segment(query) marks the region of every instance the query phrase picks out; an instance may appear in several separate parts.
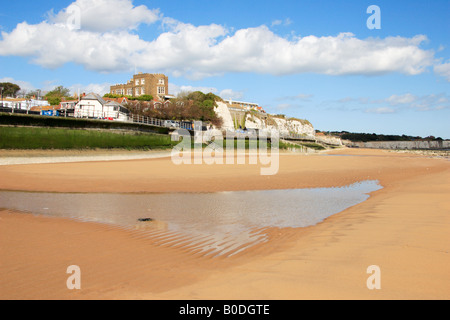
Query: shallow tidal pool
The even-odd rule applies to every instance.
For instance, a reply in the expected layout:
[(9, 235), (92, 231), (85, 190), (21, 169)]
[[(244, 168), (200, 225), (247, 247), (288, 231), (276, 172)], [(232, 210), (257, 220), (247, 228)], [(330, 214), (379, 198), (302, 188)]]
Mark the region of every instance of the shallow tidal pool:
[(68, 193), (43, 193), (4, 191), (0, 192), (0, 207), (40, 215), (69, 218), (89, 222), (105, 223), (132, 229), (140, 229), (156, 239), (161, 238), (161, 244), (179, 244), (185, 241), (192, 248), (214, 255), (230, 255), (235, 254), (255, 244), (266, 241), (266, 235), (260, 230), (273, 227), (283, 228), (287, 227), (298, 228), (314, 225), (333, 215), (368, 199), (370, 193), (382, 188), (377, 181), (368, 180), (343, 187), (300, 189), (203, 193), (124, 194)]

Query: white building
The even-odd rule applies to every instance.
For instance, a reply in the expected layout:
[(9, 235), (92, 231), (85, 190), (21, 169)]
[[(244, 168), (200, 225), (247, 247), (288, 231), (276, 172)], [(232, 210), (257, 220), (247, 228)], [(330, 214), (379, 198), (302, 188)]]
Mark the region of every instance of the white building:
[(129, 110), (117, 102), (113, 101), (106, 102), (102, 97), (94, 93), (90, 93), (89, 95), (83, 96), (79, 102), (75, 105), (74, 112), (74, 117), (79, 118), (112, 119), (112, 120), (127, 121), (128, 119)]
[(235, 101), (230, 99), (225, 102), (228, 102), (231, 107), (236, 107), (234, 106), (240, 107), (246, 110), (258, 110), (262, 109), (259, 105), (258, 103), (247, 102), (239, 101)]
[(40, 106), (47, 106), (51, 105), (46, 100), (26, 99), (25, 99), (4, 98), (2, 102), (3, 102), (3, 107), (8, 108), (10, 108), (18, 110), (29, 110), (33, 107)]

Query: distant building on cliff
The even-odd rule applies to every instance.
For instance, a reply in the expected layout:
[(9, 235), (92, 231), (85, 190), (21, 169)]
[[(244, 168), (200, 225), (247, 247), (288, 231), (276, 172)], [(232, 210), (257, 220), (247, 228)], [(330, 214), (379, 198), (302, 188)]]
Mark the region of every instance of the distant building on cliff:
[(259, 106), (258, 103), (246, 102), (239, 101), (235, 101), (230, 99), (231, 100), (225, 100), (229, 105), (230, 108), (241, 109), (249, 111), (249, 110), (253, 110), (261, 112), (265, 112), (262, 107)]
[(151, 95), (156, 100), (163, 101), (168, 95), (168, 77), (163, 74), (154, 74), (144, 73), (140, 72), (125, 84), (117, 84), (110, 87), (110, 93), (116, 95), (125, 95), (134, 97), (138, 97), (144, 95)]

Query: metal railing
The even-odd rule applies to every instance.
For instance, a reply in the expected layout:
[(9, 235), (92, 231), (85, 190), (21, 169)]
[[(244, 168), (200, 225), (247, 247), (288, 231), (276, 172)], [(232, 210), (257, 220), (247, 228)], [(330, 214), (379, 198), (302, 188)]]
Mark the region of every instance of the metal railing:
[(0, 112), (7, 113), (25, 114), (35, 115), (39, 115), (40, 113), (40, 111), (35, 111), (20, 109), (11, 108), (7, 107), (0, 107)]
[(143, 124), (162, 127), (176, 128), (180, 128), (188, 130), (192, 130), (192, 121), (188, 121), (164, 120), (145, 116), (141, 115), (133, 114), (129, 116), (129, 120), (130, 122)]

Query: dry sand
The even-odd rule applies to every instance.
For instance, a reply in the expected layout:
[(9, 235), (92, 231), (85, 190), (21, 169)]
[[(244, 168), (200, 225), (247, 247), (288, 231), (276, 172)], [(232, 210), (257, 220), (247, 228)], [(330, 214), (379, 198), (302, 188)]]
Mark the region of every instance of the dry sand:
[[(304, 299), (450, 299), (450, 179), (449, 161), (442, 159), (432, 159), (417, 155), (391, 153), (379, 150), (360, 150), (346, 149), (332, 152), (343, 156), (315, 155), (281, 155), (279, 173), (274, 176), (261, 176), (258, 165), (189, 165), (175, 166), (168, 158), (124, 161), (14, 165), (0, 166), (0, 190), (17, 190), (63, 192), (199, 192), (341, 186), (368, 179), (379, 180), (384, 188), (372, 194), (370, 199), (329, 218), (316, 226), (299, 229), (271, 229), (267, 231), (270, 241), (228, 258), (205, 257), (184, 246), (158, 246), (153, 239), (146, 237), (141, 233), (105, 225), (0, 210), (0, 299)], [(66, 286), (67, 268), (70, 264), (80, 266), (82, 273), (82, 290), (69, 291)], [(381, 270), (381, 290), (369, 290), (366, 285), (367, 267), (377, 265)]]

